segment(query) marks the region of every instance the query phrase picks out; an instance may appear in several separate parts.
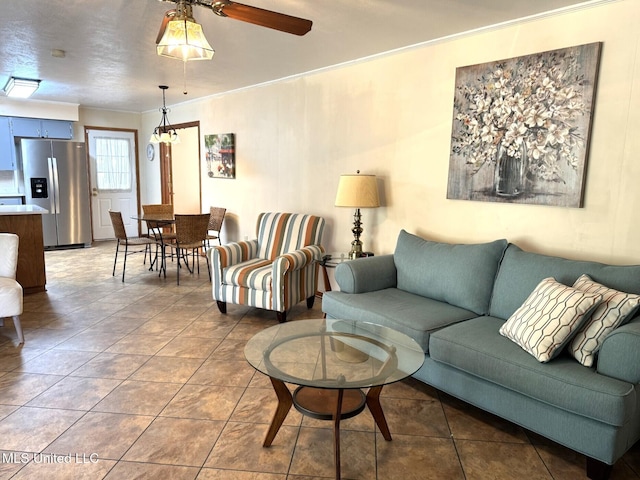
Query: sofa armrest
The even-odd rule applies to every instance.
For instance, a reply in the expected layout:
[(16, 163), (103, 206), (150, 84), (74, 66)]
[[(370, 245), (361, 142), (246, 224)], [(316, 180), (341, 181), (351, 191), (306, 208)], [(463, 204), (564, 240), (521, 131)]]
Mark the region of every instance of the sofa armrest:
[(209, 259), (210, 265), (214, 268), (221, 270), (229, 266), (249, 260), (257, 256), (258, 248), (258, 243), (255, 238), (254, 240), (231, 243), (220, 246), (214, 246), (207, 250), (207, 254)]
[(602, 374), (635, 384), (640, 384), (640, 319), (636, 319), (632, 322), (617, 328), (607, 336), (598, 354), (597, 371)]
[(397, 274), (393, 254), (378, 256), (368, 257), (342, 263), (337, 266), (335, 274), (335, 278), (342, 292), (347, 293), (363, 293), (395, 287), (397, 284)]

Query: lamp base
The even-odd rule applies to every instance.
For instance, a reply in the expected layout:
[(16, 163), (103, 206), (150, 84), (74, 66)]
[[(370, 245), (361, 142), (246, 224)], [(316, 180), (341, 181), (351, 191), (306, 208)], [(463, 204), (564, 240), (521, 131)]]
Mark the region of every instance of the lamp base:
[(349, 253), (349, 259), (353, 260), (361, 257), (363, 253), (362, 247), (362, 243), (358, 240), (354, 240), (351, 244), (351, 249)]

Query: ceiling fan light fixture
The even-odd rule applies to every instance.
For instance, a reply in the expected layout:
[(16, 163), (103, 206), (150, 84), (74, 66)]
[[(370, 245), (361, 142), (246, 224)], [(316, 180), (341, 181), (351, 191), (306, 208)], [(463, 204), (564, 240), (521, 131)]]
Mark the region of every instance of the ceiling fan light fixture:
[(171, 126), (167, 116), (168, 109), (166, 108), (165, 93), (169, 86), (161, 85), (158, 87), (162, 90), (163, 100), (163, 105), (161, 109), (162, 115), (160, 123), (154, 130), (150, 137), (149, 142), (152, 143), (163, 143), (168, 145), (181, 143), (175, 128)]
[(195, 60), (211, 60), (214, 54), (214, 51), (207, 40), (203, 32), (201, 25), (196, 22), (192, 14), (192, 6), (178, 1), (173, 19), (167, 21), (165, 30), (157, 44), (157, 55), (164, 56), (181, 60), (185, 62)]
[(3, 89), (5, 92), (7, 97), (20, 98), (29, 98), (38, 88), (41, 80), (36, 80), (12, 77), (10, 77)]

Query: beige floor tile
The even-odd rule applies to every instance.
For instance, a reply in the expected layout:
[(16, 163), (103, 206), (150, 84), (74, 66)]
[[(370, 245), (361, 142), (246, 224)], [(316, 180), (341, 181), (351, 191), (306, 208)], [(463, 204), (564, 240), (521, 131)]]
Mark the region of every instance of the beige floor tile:
[(50, 350), (28, 361), (22, 366), (15, 370), (29, 373), (33, 373), (57, 375), (66, 375), (83, 365), (96, 356), (96, 352), (69, 351), (63, 350)]
[(101, 459), (108, 459), (119, 460), (150, 424), (154, 420), (154, 416), (145, 416), (89, 412), (76, 423), (52, 444), (46, 448), (45, 452), (51, 452), (60, 454), (75, 453), (86, 454), (87, 456), (94, 455)]
[(185, 323), (176, 319), (158, 319), (157, 316), (152, 319), (139, 326), (139, 327), (131, 333), (137, 335), (169, 336), (174, 337), (182, 332), (192, 321), (190, 320)]
[(104, 480), (143, 479), (155, 480), (153, 479), (190, 480), (195, 479), (198, 474), (199, 469), (195, 467), (161, 465), (146, 463), (124, 462), (119, 462), (109, 473)]
[(26, 405), (31, 406), (75, 410), (89, 410), (111, 392), (114, 388), (120, 384), (120, 380), (77, 377), (66, 377), (32, 400)]
[(146, 430), (125, 455), (123, 459), (127, 461), (132, 461), (193, 466), (202, 466), (224, 426), (224, 422), (204, 420), (166, 418), (158, 417)]
[(129, 377), (133, 380), (160, 382), (170, 382), (185, 383), (203, 363), (203, 359), (184, 358), (172, 357), (163, 357), (155, 356), (150, 359)]
[(440, 402), (430, 399), (424, 400), (388, 397), (384, 397), (380, 400), (391, 434), (416, 435), (431, 436), (447, 438), (451, 435)]
[(244, 360), (206, 360), (189, 380), (188, 383), (193, 384), (211, 385), (232, 386), (246, 387), (249, 383), (254, 374), (255, 370)]
[(11, 405), (23, 405), (42, 393), (50, 387), (64, 378), (65, 376), (11, 372), (0, 377), (0, 403)]
[(71, 373), (70, 376), (85, 377), (95, 377), (109, 379), (126, 379), (152, 356), (144, 355), (106, 353), (101, 353), (79, 368)]
[(553, 478), (533, 446), (529, 444), (462, 440), (454, 440), (467, 480), (482, 480), (486, 479), (499, 480), (511, 480), (515, 478), (525, 478), (529, 480), (548, 480)]
[(452, 434), (455, 439), (494, 441), (520, 443), (530, 443), (525, 431), (521, 427), (459, 400), (449, 396), (443, 395), (442, 405)]
[(178, 336), (171, 341), (156, 354), (159, 356), (167, 356), (187, 358), (199, 358), (206, 359), (219, 344), (221, 340), (217, 339), (213, 339), (196, 337), (182, 337)]
[(162, 349), (165, 345), (171, 341), (173, 337), (169, 336), (145, 335), (139, 335), (129, 334), (116, 343), (109, 347), (106, 351), (110, 353), (135, 354), (148, 355), (153, 355)]
[[(335, 475), (335, 464), (333, 430), (302, 427), (300, 431), (293, 457), (290, 473), (296, 475), (313, 475), (327, 477)], [(345, 431), (340, 429), (340, 452), (341, 458), (340, 465), (342, 478), (367, 480), (376, 478), (375, 433)]]
[[(377, 434), (376, 440), (378, 479), (426, 480), (464, 480), (465, 476), (457, 456), (455, 447), (451, 439), (405, 435), (393, 435), (392, 441), (385, 441), (381, 434)], [(513, 480), (519, 477), (512, 477)]]
[(235, 321), (233, 324), (213, 322), (202, 319), (203, 320), (197, 320), (190, 324), (181, 334), (183, 336), (216, 339), (220, 340), (226, 337), (235, 325)]
[(0, 420), (1, 420), (19, 408), (18, 406), (14, 405), (0, 405)]
[(198, 475), (197, 480), (285, 480), (293, 477), (287, 477), (287, 475), (255, 472), (238, 471), (203, 468)]
[(27, 452), (40, 452), (82, 416), (84, 412), (76, 411), (29, 407), (22, 407), (0, 421), (0, 450), (5, 450)]
[(115, 461), (103, 460), (99, 460), (94, 462), (90, 459), (81, 456), (77, 458), (73, 457), (71, 463), (51, 463), (54, 461), (47, 463), (42, 459), (48, 457), (44, 456), (35, 456), (36, 461), (32, 461), (21, 469), (17, 475), (11, 478), (15, 480), (66, 480), (70, 479), (77, 480), (93, 480), (102, 478), (115, 466)]
[(217, 361), (233, 360), (240, 361), (245, 361), (244, 350), (247, 341), (236, 339), (224, 339), (214, 351), (213, 355)]
[(205, 463), (205, 467), (269, 473), (287, 473), (294, 450), (298, 428), (286, 426), (282, 426), (270, 447), (262, 447), (264, 439), (268, 426), (261, 424), (242, 423), (228, 422)]
[(93, 411), (102, 412), (131, 414), (144, 415), (158, 415), (180, 389), (182, 385), (178, 383), (165, 383), (130, 381), (124, 381), (92, 409)]
[(161, 416), (181, 418), (216, 420), (228, 420), (235, 408), (240, 398), (244, 392), (244, 388), (196, 385), (185, 385), (170, 402), (161, 413)]
[[(242, 422), (270, 424), (277, 407), (278, 401), (273, 388), (247, 388), (237, 405), (230, 419), (232, 422)], [(302, 415), (292, 407), (289, 412), (284, 422), (284, 425), (299, 426), (302, 420)]]
[(87, 329), (81, 333), (57, 345), (54, 349), (83, 351), (94, 352), (101, 352), (117, 342), (125, 335), (121, 333), (96, 332), (91, 329)]

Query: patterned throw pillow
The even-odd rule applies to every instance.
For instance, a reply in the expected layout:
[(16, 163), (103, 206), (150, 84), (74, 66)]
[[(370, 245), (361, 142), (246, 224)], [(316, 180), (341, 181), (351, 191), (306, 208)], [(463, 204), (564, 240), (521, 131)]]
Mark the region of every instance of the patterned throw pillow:
[(578, 330), (594, 309), (602, 300), (601, 294), (585, 292), (562, 284), (550, 277), (541, 281), (525, 301), (503, 325), (500, 329), (500, 334), (512, 340), (542, 363), (546, 363), (555, 357)]
[(603, 301), (593, 312), (592, 316), (581, 327), (569, 346), (569, 350), (575, 359), (585, 366), (590, 367), (594, 364), (595, 356), (608, 334), (633, 316), (640, 304), (640, 295), (632, 294), (618, 291), (605, 286), (592, 280), (588, 275), (584, 274), (576, 280), (573, 287), (583, 291), (603, 295)]

